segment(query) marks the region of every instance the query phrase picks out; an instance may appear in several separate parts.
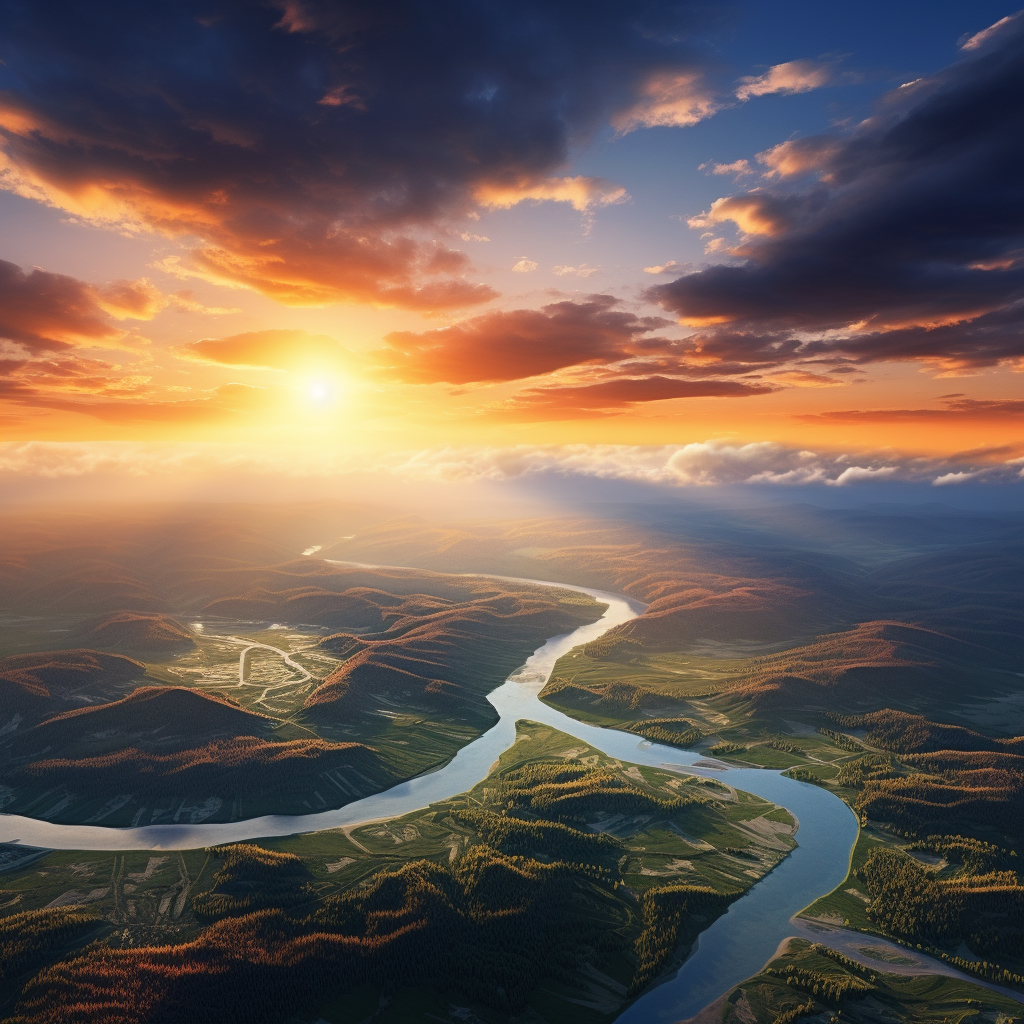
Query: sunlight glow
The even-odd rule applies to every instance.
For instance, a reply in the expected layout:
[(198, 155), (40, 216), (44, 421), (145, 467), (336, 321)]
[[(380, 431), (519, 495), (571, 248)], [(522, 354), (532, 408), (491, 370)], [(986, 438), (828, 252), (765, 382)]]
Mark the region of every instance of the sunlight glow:
[(334, 391), (330, 385), (325, 381), (321, 380), (315, 380), (308, 385), (307, 392), (309, 397), (315, 402), (319, 404), (326, 404), (333, 397)]

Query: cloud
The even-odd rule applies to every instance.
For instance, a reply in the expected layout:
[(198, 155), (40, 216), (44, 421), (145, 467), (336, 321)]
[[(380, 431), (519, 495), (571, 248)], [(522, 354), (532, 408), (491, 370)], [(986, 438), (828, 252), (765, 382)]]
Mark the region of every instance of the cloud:
[(983, 366), (1024, 358), (1024, 113), (1018, 99), (1024, 86), (1024, 16), (1014, 15), (955, 65), (885, 97), (876, 114), (849, 132), (787, 142), (760, 155), (774, 178), (754, 191), (719, 199), (690, 223), (703, 230), (732, 222), (739, 233), (734, 243), (721, 245), (734, 258), (648, 290), (646, 295), (690, 325), (728, 325), (734, 336), (794, 338), (809, 355), (847, 354), (858, 361), (909, 359), (931, 362), (946, 370)]
[(445, 382), (455, 384), (517, 380), (580, 364), (617, 361), (643, 351), (642, 337), (671, 323), (660, 317), (641, 317), (620, 308), (618, 300), (607, 295), (594, 295), (582, 302), (564, 301), (546, 305), (539, 310), (525, 309), (485, 313), (449, 327), (423, 332), (394, 332), (385, 337), (386, 348), (376, 354), (381, 372), (395, 380), (411, 383)]
[(766, 442), (741, 443), (711, 440), (683, 445), (643, 446), (615, 445), (523, 445), (499, 447), (413, 449), (380, 456), (346, 449), (275, 448), (267, 445), (99, 442), (62, 443), (58, 442), (0, 443), (0, 479), (9, 484), (21, 480), (94, 477), (105, 474), (154, 479), (256, 474), (276, 479), (332, 479), (344, 474), (379, 474), (408, 480), (447, 483), (518, 480), (549, 474), (684, 488), (707, 488), (733, 485), (855, 487), (895, 481), (942, 485), (970, 479), (980, 484), (1021, 484), (1024, 460), (979, 457), (917, 458), (890, 453), (815, 451)]
[(655, 375), (643, 377), (620, 376), (593, 383), (565, 385), (549, 385), (528, 389), (514, 396), (496, 410), (500, 414), (509, 414), (516, 418), (528, 419), (575, 418), (584, 415), (612, 413), (644, 403), (673, 399), (713, 397), (742, 398), (767, 394), (777, 390), (772, 385), (722, 380), (692, 380)]
[(537, 182), (526, 180), (504, 184), (485, 183), (477, 187), (475, 197), (482, 205), (490, 208), (507, 209), (525, 201), (544, 201), (567, 202), (578, 212), (586, 212), (601, 207), (624, 202), (630, 198), (623, 187), (596, 177), (575, 176), (577, 177), (550, 178)]
[(998, 38), (1001, 33), (1013, 31), (1019, 14), (1004, 17), (989, 27), (964, 39), (960, 45), (961, 49), (967, 51), (973, 51), (982, 49)]
[(745, 176), (755, 173), (748, 159), (738, 159), (730, 163), (726, 164), (712, 162), (699, 165), (699, 169), (705, 170), (714, 175), (720, 176), (725, 175)]
[(801, 415), (797, 418), (810, 422), (862, 423), (899, 423), (922, 422), (992, 421), (1005, 422), (1012, 417), (1024, 417), (1024, 399), (989, 399), (985, 400), (958, 398), (946, 399), (942, 408), (849, 410), (838, 410), (815, 414)]
[[(773, 66), (761, 76), (750, 76), (742, 78), (735, 94), (738, 99), (745, 101), (755, 97), (772, 94), (781, 94), (788, 95), (806, 92), (832, 84), (835, 79), (835, 70), (833, 65), (808, 59), (800, 59)], [(715, 170), (715, 173), (728, 173)]]
[(678, 262), (674, 260), (670, 260), (663, 264), (649, 266), (643, 268), (644, 273), (657, 275), (657, 274), (677, 272), (691, 268), (691, 264)]
[(804, 370), (789, 370), (784, 372), (771, 374), (769, 378), (772, 382), (788, 384), (794, 387), (803, 388), (824, 388), (841, 387), (849, 385), (850, 381), (838, 380), (833, 377)]
[(703, 71), (668, 70), (653, 73), (643, 85), (640, 99), (632, 106), (612, 119), (612, 124), (622, 135), (642, 127), (684, 127), (691, 126), (713, 115), (721, 106)]
[(169, 305), (181, 311), (199, 314), (216, 316), (236, 314), (242, 312), (241, 308), (233, 307), (218, 307), (208, 306), (193, 298), (193, 293), (188, 288), (166, 296)]
[(118, 348), (130, 333), (110, 322), (128, 319), (149, 320), (164, 304), (163, 295), (147, 280), (115, 282), (106, 286), (94, 286), (68, 276), (35, 269), (26, 273), (13, 263), (0, 260), (0, 338), (14, 343), (33, 353), (61, 351), (73, 346)]
[(582, 278), (589, 278), (600, 271), (600, 266), (592, 267), (585, 263), (578, 266), (566, 265), (557, 265), (552, 267), (552, 273), (558, 276), (574, 276)]
[(424, 310), (456, 309), (493, 299), (493, 289), (469, 279), (469, 259), (435, 240), (462, 234), (460, 222), (480, 204), (503, 208), (525, 200), (564, 202), (588, 212), (626, 197), (621, 188), (595, 178), (560, 176), (573, 149), (611, 121), (620, 126), (687, 123), (711, 109), (701, 90), (705, 58), (686, 40), (705, 15), (701, 3), (630, 6), (602, 1), (582, 10), (571, 0), (528, 0), (515, 4), (483, 4), (462, 0), (438, 6), (395, 0), (272, 0), (261, 4), (113, 1), (98, 8), (43, 0), (7, 9), (3, 15), (0, 118), (0, 184), (91, 223), (176, 238), (188, 252), (165, 259), (163, 268), (180, 276), (259, 291), (287, 304), (310, 305), (347, 301)]
[(7, 401), (35, 405), (38, 398), (73, 398), (80, 396), (119, 398), (134, 396), (147, 390), (151, 377), (120, 365), (101, 360), (59, 355), (51, 358), (0, 358), (0, 392)]
[(219, 339), (206, 339), (179, 348), (175, 353), (185, 359), (227, 366), (313, 372), (351, 367), (355, 358), (334, 339), (324, 335), (314, 335), (301, 330), (277, 329), (245, 333)]
[(367, 371), (391, 380), (415, 384), (446, 383), (458, 385), (515, 381), (554, 374), (572, 367), (587, 369), (587, 379), (567, 380), (565, 374), (536, 382), (536, 389), (515, 398), (503, 408), (530, 411), (608, 408), (668, 397), (732, 396), (745, 397), (777, 389), (779, 384), (803, 387), (838, 387), (844, 382), (805, 368), (793, 368), (758, 383), (722, 380), (775, 369), (792, 361), (801, 351), (801, 342), (779, 334), (755, 335), (718, 330), (698, 332), (677, 340), (653, 333), (673, 325), (666, 318), (641, 316), (623, 308), (616, 297), (597, 293), (581, 301), (564, 300), (533, 310), (492, 311), (447, 327), (421, 332), (400, 331), (385, 336), (385, 348), (366, 354)]
[(511, 268), (514, 272), (521, 273), (529, 273), (538, 269), (538, 263), (524, 256), (517, 258), (517, 262)]
[(202, 423), (233, 416), (266, 411), (281, 398), (281, 389), (274, 390), (233, 383), (206, 390), (154, 384), (145, 360), (126, 365), (80, 356), (70, 349), (34, 358), (27, 356), (0, 356), (0, 399), (11, 421), (21, 421), (33, 411), (71, 413), (114, 424), (171, 423)]
[(169, 423), (203, 422), (266, 409), (274, 396), (268, 390), (240, 384), (228, 384), (206, 391), (195, 391), (186, 396), (172, 389), (153, 387), (150, 376), (131, 372), (130, 368), (95, 360), (67, 357), (56, 359), (22, 360), (0, 360), (0, 399), (8, 409), (44, 410), (78, 414), (112, 424)]

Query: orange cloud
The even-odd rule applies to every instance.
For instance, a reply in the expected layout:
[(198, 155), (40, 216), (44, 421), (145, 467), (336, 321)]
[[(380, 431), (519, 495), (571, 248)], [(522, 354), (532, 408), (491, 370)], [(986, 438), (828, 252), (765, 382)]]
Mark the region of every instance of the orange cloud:
[(207, 339), (178, 348), (175, 353), (185, 359), (225, 366), (300, 371), (323, 371), (349, 367), (353, 364), (353, 354), (326, 335), (315, 335), (299, 330), (266, 330), (241, 334), (219, 339)]
[(160, 292), (148, 280), (120, 281), (104, 287), (90, 285), (71, 277), (36, 269), (26, 273), (14, 264), (0, 260), (0, 338), (17, 344), (32, 352), (58, 351), (74, 346), (122, 348), (129, 332), (113, 325), (110, 318), (150, 320), (166, 303)]
[(693, 125), (713, 115), (720, 107), (703, 73), (697, 70), (683, 72), (674, 69), (657, 72), (649, 77), (642, 88), (640, 100), (612, 120), (613, 127), (623, 134), (639, 128), (660, 126), (684, 127)]
[(386, 348), (375, 354), (381, 372), (394, 379), (410, 383), (445, 382), (455, 384), (517, 380), (577, 364), (618, 361), (642, 350), (641, 336), (671, 323), (661, 317), (642, 317), (618, 308), (618, 300), (609, 295), (593, 295), (583, 302), (564, 301), (550, 304), (539, 310), (494, 311), (442, 329), (418, 333), (403, 331), (386, 335)]
[(772, 94), (781, 94), (788, 95), (810, 91), (830, 84), (834, 78), (834, 68), (830, 65), (806, 59), (800, 59), (776, 65), (760, 76), (750, 76), (740, 79), (740, 84), (736, 91), (737, 98), (744, 101), (754, 97)]
[(523, 391), (495, 410), (498, 414), (518, 419), (540, 419), (575, 418), (613, 414), (640, 404), (671, 399), (713, 397), (742, 398), (768, 394), (778, 389), (771, 385), (719, 380), (690, 380), (660, 376), (622, 377), (579, 385), (539, 387)]
[(577, 211), (584, 212), (600, 207), (623, 202), (630, 198), (625, 189), (601, 178), (581, 176), (574, 177), (548, 178), (539, 182), (526, 179), (511, 183), (485, 183), (478, 186), (475, 193), (476, 199), (485, 207), (507, 209), (527, 200), (564, 202), (568, 203)]
[(149, 378), (98, 378), (71, 381), (71, 386), (56, 387), (36, 385), (54, 384), (52, 380), (14, 379), (0, 380), (0, 397), (7, 403), (28, 409), (51, 410), (82, 415), (108, 423), (125, 425), (155, 423), (187, 424), (213, 421), (235, 416), (265, 412), (273, 403), (274, 395), (266, 390), (239, 384), (227, 384), (206, 392), (200, 392), (198, 397), (169, 400), (145, 385)]
[(687, 224), (692, 228), (707, 228), (728, 221), (734, 222), (741, 231), (750, 235), (774, 235), (783, 230), (789, 223), (785, 206), (775, 198), (761, 193), (752, 193), (744, 195), (720, 198), (714, 201), (707, 212), (689, 219)]
[(989, 421), (1004, 422), (1024, 416), (1024, 399), (971, 399), (958, 397), (945, 399), (944, 408), (849, 410), (837, 410), (814, 414), (801, 415), (796, 418), (810, 422), (853, 423), (894, 423), (968, 421)]

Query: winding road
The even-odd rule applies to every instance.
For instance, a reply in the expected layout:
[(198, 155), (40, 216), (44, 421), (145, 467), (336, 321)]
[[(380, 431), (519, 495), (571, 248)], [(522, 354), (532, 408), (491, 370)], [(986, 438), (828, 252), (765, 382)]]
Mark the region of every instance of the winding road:
[(239, 656), (239, 686), (244, 685), (244, 669), (246, 656), (251, 650), (262, 649), (271, 651), (281, 656), (285, 663), (292, 669), (300, 673), (302, 677), (298, 682), (304, 682), (312, 678), (311, 674), (302, 666), (291, 658), (288, 652), (264, 643), (254, 643), (250, 639), (232, 636), (218, 638), (225, 640), (246, 645)]

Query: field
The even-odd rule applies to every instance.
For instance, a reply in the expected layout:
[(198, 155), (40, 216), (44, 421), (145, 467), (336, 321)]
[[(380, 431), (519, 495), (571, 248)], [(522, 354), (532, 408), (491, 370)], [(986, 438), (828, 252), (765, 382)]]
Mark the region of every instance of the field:
[(863, 1024), (883, 1024), (894, 1021), (918, 1024), (944, 1024), (969, 1020), (1009, 1023), (1024, 1020), (1024, 1007), (1017, 1001), (959, 979), (931, 974), (914, 975), (886, 973), (884, 962), (870, 968), (819, 945), (799, 939), (789, 939), (787, 947), (768, 964), (761, 973), (739, 985), (693, 1020), (691, 1024), (772, 1024), (779, 1021), (841, 1019)]
[[(852, 807), (863, 823), (847, 879), (804, 916), (892, 940), (1000, 985), (1024, 987), (1024, 893), (1017, 853), (1024, 841), (1024, 709), (1019, 682), (1023, 559), (1019, 524), (1008, 517), (956, 515), (937, 510), (853, 514), (798, 508), (705, 516), (656, 508), (562, 518), (444, 523), (406, 517), (384, 522), (363, 510), (128, 513), (115, 527), (100, 518), (10, 520), (0, 672), (0, 796), (9, 811), (114, 825), (243, 818), (273, 810), (297, 813), (339, 805), (440, 765), (496, 720), (486, 696), (545, 639), (596, 618), (601, 608), (580, 595), (457, 573), (487, 572), (562, 581), (625, 593), (648, 605), (643, 615), (561, 658), (541, 697), (570, 716), (700, 752), (708, 760), (781, 771), (828, 788)], [(18, 1024), (48, 1024), (57, 998), (91, 1024), (99, 993), (134, 1021), (156, 1020), (180, 999), (222, 1024), (237, 1009), (245, 1021), (323, 1018), (331, 1024), (477, 1019), (503, 1024), (512, 1016), (601, 1024), (684, 955), (697, 933), (792, 847), (789, 814), (716, 784), (610, 761), (581, 743), (534, 725), (521, 725), (519, 741), (473, 792), (398, 820), (208, 852), (108, 856), (4, 850), (1, 899), (21, 980), (91, 940), (101, 944), (29, 985)], [(905, 1020), (960, 1019), (978, 1009), (955, 981), (878, 977), (871, 992), (842, 1006), (843, 1017)], [(772, 1021), (813, 1001), (808, 1015), (833, 1015), (839, 1004), (815, 1003), (814, 981), (797, 1006), (743, 992), (714, 1012)], [(792, 948), (816, 971), (848, 968), (829, 954)], [(818, 978), (818, 992), (861, 990), (859, 982)], [(137, 991), (150, 993), (147, 1009), (130, 1003)], [(368, 569), (368, 561), (417, 568)]]
[[(546, 923), (538, 932), (554, 960), (548, 965), (527, 953), (526, 977), (534, 979), (515, 999), (547, 1021), (605, 1022), (657, 975), (678, 962), (701, 929), (793, 848), (794, 821), (776, 806), (716, 782), (620, 763), (549, 727), (522, 722), (515, 742), (484, 781), (464, 795), (398, 819), (347, 829), (270, 840), (251, 846), (173, 853), (92, 854), (83, 852), (50, 853), (1, 874), (3, 913), (76, 908), (94, 918), (103, 949), (130, 951), (164, 946), (172, 963), (182, 942), (204, 942), (220, 920), (246, 929), (247, 916), (282, 907), (293, 921), (336, 921), (340, 912), (403, 878), (435, 876), (456, 914), (515, 913), (526, 928), (538, 912)], [(481, 1020), (503, 1022), (502, 1000), (487, 995), (487, 974), (502, 969), (486, 958), (472, 984), (435, 973), (430, 976), (430, 997), (422, 1000), (423, 983), (389, 993), (393, 1006), (421, 1008), (407, 1020), (429, 1021), (431, 1011), (444, 1010), (443, 1020), (466, 997)], [(377, 1005), (381, 989), (356, 987), (340, 1001), (329, 996), (314, 1010), (331, 1024), (346, 1024), (359, 1007)], [(484, 944), (491, 942), (487, 915), (475, 918)], [(559, 945), (561, 933), (576, 936), (573, 953)], [(423, 909), (426, 929), (440, 910)]]

